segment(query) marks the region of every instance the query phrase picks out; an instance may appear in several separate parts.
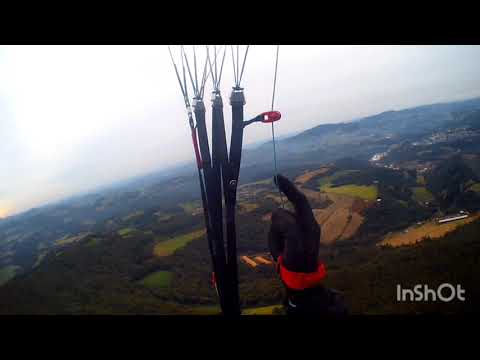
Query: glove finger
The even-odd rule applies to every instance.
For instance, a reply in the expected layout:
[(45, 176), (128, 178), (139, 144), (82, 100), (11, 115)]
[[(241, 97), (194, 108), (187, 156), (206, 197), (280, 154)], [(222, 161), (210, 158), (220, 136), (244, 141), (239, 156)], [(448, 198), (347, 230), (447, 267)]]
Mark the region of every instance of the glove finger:
[(288, 199), (294, 206), (299, 224), (307, 231), (313, 227), (318, 227), (318, 223), (316, 221), (311, 207), (308, 200), (304, 194), (288, 179), (280, 174), (275, 177), (280, 190), (285, 194)]

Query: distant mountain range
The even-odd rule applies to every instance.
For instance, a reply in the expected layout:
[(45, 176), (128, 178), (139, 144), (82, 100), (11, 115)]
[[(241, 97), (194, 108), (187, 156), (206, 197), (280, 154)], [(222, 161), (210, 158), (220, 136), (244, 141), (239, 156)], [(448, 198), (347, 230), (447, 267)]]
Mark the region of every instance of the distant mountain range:
[[(214, 302), (215, 292), (209, 286), (210, 266), (206, 241), (192, 241), (204, 227), (197, 176), (193, 162), (131, 179), (27, 211), (0, 221), (0, 312), (24, 312), (106, 313), (180, 312), (179, 306)], [(398, 232), (437, 216), (464, 211), (475, 213), (480, 210), (480, 98), (445, 104), (435, 104), (397, 111), (390, 111), (345, 123), (321, 125), (277, 141), (279, 172), (298, 182), (309, 196), (327, 239), (334, 239), (332, 253), (345, 252), (340, 258), (329, 257), (330, 261), (338, 261), (338, 269), (353, 269), (345, 261), (361, 264), (365, 259), (376, 258), (377, 249), (369, 247), (391, 232)], [(240, 183), (238, 221), (239, 253), (264, 253), (269, 224), (267, 215), (276, 207), (276, 191), (271, 180), (273, 173), (271, 141), (244, 149)], [(273, 272), (251, 271), (241, 265), (242, 292), (251, 304), (264, 305), (280, 301), (280, 285)], [(163, 282), (170, 278), (172, 294), (148, 292), (142, 282), (155, 272)], [(162, 244), (184, 244), (170, 256), (158, 256), (158, 247)], [(431, 257), (412, 251), (418, 263), (430, 266)], [(469, 274), (460, 260), (448, 273)], [(348, 276), (343, 288), (348, 290), (356, 287), (359, 281)], [(350, 250), (359, 247), (365, 248), (366, 255), (351, 255)], [(358, 307), (364, 297), (351, 295)], [(479, 252), (467, 253), (473, 262)], [(337, 285), (341, 285), (345, 276), (340, 276)], [(373, 266), (370, 273), (380, 273)], [(458, 259), (465, 257), (458, 251)], [(418, 281), (414, 275), (409, 280)], [(177, 305), (168, 303), (174, 299)]]
[[(293, 162), (304, 161), (308, 158), (324, 161), (329, 161), (351, 155), (351, 146), (355, 146), (356, 156), (367, 157), (372, 153), (380, 152), (393, 143), (397, 142), (406, 137), (410, 139), (453, 124), (458, 119), (457, 114), (480, 109), (480, 97), (468, 100), (419, 106), (397, 111), (388, 111), (375, 115), (347, 122), (331, 124), (323, 124), (304, 131), (296, 135), (277, 142), (278, 158), (281, 164), (288, 166)], [(272, 145), (270, 141), (254, 149), (244, 151), (242, 162), (244, 167), (272, 162), (272, 156), (271, 151)]]
[[(452, 126), (458, 118), (457, 114), (463, 113), (480, 109), (480, 97), (471, 99), (459, 101), (426, 105), (395, 111), (387, 111), (374, 115), (346, 122), (331, 124), (322, 124), (294, 135), (277, 138), (277, 155), (280, 171), (308, 164), (317, 165), (345, 157), (354, 156), (364, 160), (370, 158), (373, 154), (383, 152), (391, 145), (400, 141), (405, 138), (411, 140), (445, 127)], [(195, 167), (193, 161), (121, 181), (93, 190), (89, 193), (79, 194), (49, 205), (53, 206), (78, 201), (93, 194), (132, 190), (139, 188), (153, 186), (176, 177), (191, 177), (191, 182), (196, 192)], [(272, 141), (251, 144), (243, 149), (241, 180), (250, 181), (259, 177), (267, 177), (271, 175), (273, 166)], [(9, 218), (0, 219), (0, 223), (5, 223), (14, 217), (35, 215), (38, 210), (34, 209)], [(355, 154), (352, 154), (352, 145), (355, 149)]]

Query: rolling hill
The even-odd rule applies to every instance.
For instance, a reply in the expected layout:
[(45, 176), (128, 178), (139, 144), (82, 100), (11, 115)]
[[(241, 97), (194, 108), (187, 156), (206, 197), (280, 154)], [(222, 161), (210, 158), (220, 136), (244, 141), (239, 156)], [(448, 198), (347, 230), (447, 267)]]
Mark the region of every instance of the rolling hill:
[[(418, 108), (387, 112), (347, 123), (321, 125), (280, 141), (278, 146), (282, 173), (294, 180), (309, 198), (323, 233), (321, 255), (333, 271), (331, 285), (347, 293), (355, 313), (393, 313), (396, 309), (387, 296), (392, 279), (401, 265), (397, 258), (414, 258), (418, 264), (413, 267), (428, 278), (441, 281), (445, 273), (431, 274), (429, 269), (439, 267), (442, 261), (465, 279), (466, 272), (458, 257), (442, 256), (439, 260), (423, 258), (436, 253), (436, 246), (466, 257), (472, 263), (478, 260), (477, 248), (471, 234), (478, 229), (478, 220), (432, 242), (408, 248), (388, 249), (377, 246), (388, 234), (400, 232), (418, 223), (464, 210), (475, 214), (480, 208), (480, 98), (466, 101), (423, 106)], [(60, 313), (140, 314), (192, 313), (195, 309), (210, 309), (216, 304), (216, 295), (210, 284), (210, 261), (204, 234), (198, 187), (193, 166), (183, 165), (164, 174), (154, 174), (26, 212), (0, 221), (0, 313)], [(266, 244), (269, 216), (280, 200), (271, 180), (270, 142), (245, 150), (239, 190), (238, 233), (238, 250), (242, 255), (268, 252)], [(268, 308), (281, 303), (282, 289), (271, 266), (259, 266), (254, 269), (239, 263), (242, 306)], [(365, 298), (364, 290), (373, 287), (378, 288), (371, 297)], [(361, 281), (353, 268), (361, 268), (360, 274), (369, 278)], [(405, 306), (400, 312), (423, 309)], [(465, 240), (455, 240), (462, 234), (467, 234)]]

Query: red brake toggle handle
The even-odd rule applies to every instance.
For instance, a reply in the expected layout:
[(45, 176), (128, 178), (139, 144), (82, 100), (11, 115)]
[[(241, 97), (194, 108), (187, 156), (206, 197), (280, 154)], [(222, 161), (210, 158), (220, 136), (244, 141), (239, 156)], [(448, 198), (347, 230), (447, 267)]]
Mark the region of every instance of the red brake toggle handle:
[(272, 123), (279, 120), (281, 117), (281, 113), (278, 111), (268, 111), (270, 112), (265, 112), (259, 115), (263, 117), (263, 118), (261, 121), (264, 123)]

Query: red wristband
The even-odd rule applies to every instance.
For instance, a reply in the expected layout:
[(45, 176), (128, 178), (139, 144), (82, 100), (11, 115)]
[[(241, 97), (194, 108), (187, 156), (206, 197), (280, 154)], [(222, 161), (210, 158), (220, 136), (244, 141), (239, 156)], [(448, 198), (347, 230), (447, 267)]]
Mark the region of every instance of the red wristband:
[(284, 265), (282, 256), (278, 256), (278, 265), (277, 271), (278, 271), (283, 282), (287, 288), (294, 290), (302, 290), (314, 287), (320, 284), (326, 275), (326, 268), (324, 264), (320, 263), (316, 271), (312, 273), (306, 273), (289, 271)]

